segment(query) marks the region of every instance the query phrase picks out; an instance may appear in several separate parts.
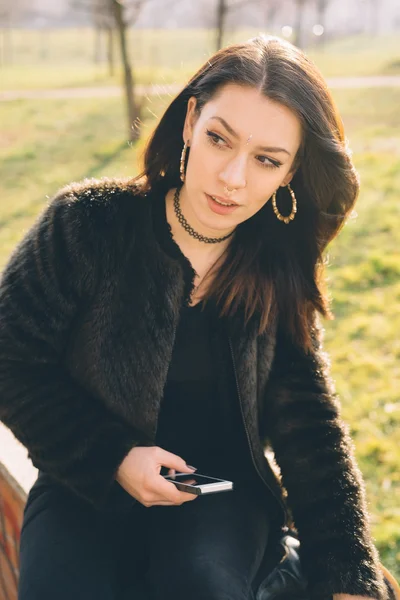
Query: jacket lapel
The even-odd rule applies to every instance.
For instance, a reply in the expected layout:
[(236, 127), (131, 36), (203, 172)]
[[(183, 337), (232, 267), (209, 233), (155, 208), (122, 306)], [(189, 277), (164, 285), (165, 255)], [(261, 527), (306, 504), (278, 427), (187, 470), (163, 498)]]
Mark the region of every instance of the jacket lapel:
[(272, 325), (265, 333), (258, 335), (259, 320), (257, 316), (253, 317), (245, 327), (243, 314), (239, 311), (232, 317), (226, 320), (226, 326), (231, 345), (232, 357), (236, 371), (240, 397), (247, 425), (252, 433), (258, 434), (257, 418), (261, 415), (263, 393), (272, 365), (276, 340), (275, 335), (276, 326)]
[[(140, 241), (136, 252), (135, 263), (140, 272), (141, 289), (147, 290), (145, 294), (138, 294), (136, 300), (138, 320), (137, 326), (144, 334), (136, 337), (133, 357), (142, 356), (141, 365), (151, 364), (151, 373), (145, 379), (146, 385), (137, 390), (142, 405), (135, 415), (136, 423), (139, 414), (143, 420), (139, 427), (148, 434), (151, 440), (155, 439), (158, 417), (169, 365), (172, 353), (184, 292), (184, 280), (182, 268), (179, 263), (168, 256), (162, 251), (154, 237), (150, 222), (150, 217), (148, 214), (141, 230)], [(143, 372), (138, 372), (137, 381), (143, 381)]]
[(237, 383), (239, 398), (241, 405), (246, 426), (251, 433), (256, 426), (254, 419), (256, 417), (257, 395), (257, 349), (256, 326), (255, 319), (250, 322), (246, 328), (243, 324), (243, 319), (240, 312), (226, 320), (226, 325)]

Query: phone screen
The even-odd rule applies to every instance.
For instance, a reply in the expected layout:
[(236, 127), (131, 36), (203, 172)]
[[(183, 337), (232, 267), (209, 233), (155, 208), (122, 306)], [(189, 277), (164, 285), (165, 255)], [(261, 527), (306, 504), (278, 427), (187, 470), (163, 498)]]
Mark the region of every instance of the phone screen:
[(166, 476), (166, 479), (174, 480), (183, 483), (187, 483), (193, 486), (203, 485), (207, 484), (216, 483), (223, 480), (220, 480), (206, 476), (193, 474), (177, 474), (174, 476)]

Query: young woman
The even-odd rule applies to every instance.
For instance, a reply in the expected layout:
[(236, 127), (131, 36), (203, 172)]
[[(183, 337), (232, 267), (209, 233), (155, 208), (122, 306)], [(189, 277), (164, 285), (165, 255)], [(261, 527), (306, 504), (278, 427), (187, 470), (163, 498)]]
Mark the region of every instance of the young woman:
[[(386, 588), (369, 527), (364, 485), (329, 372), (329, 359), (323, 351), (320, 315), (331, 318), (323, 280), (324, 250), (343, 226), (356, 201), (358, 185), (340, 119), (321, 74), (299, 49), (275, 37), (260, 37), (221, 50), (205, 63), (168, 107), (147, 146), (143, 171), (136, 179), (75, 182), (58, 193), (15, 251), (3, 275), (0, 299), (0, 417), (26, 447), (40, 474), (28, 497), (21, 536), (19, 600), (121, 599), (141, 576), (150, 599), (252, 599), (258, 569), (285, 527), (296, 526), (301, 543), (301, 559), (312, 599), (386, 598)], [(199, 497), (179, 490), (162, 476), (168, 472), (195, 473), (233, 480), (234, 491)], [(266, 460), (267, 449), (274, 450), (275, 461)]]

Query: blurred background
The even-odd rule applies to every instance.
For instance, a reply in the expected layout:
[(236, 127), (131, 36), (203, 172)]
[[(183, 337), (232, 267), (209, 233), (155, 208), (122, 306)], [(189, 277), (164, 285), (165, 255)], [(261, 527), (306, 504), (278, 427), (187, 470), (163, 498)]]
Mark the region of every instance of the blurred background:
[[(64, 184), (87, 177), (132, 176), (138, 172), (138, 164), (145, 142), (171, 98), (202, 63), (219, 47), (265, 32), (284, 37), (303, 48), (325, 75), (338, 105), (361, 180), (361, 191), (355, 214), (328, 250), (329, 266), (327, 271), (335, 320), (326, 322), (325, 346), (332, 358), (332, 373), (356, 447), (356, 455), (366, 482), (374, 537), (383, 563), (400, 578), (400, 198), (400, 0), (163, 0), (0, 0), (0, 270), (4, 266), (12, 250), (56, 191)], [(0, 460), (27, 491), (37, 476), (24, 449), (0, 423)]]

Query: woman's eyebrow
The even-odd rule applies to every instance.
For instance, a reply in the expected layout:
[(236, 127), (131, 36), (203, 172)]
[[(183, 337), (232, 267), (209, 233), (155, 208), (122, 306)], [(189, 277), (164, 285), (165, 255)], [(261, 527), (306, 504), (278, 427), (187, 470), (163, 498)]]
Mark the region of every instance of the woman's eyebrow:
[[(221, 117), (217, 116), (214, 116), (209, 119), (213, 119), (218, 121), (222, 123), (222, 124), (232, 136), (238, 139), (240, 138), (239, 134), (233, 130), (233, 128), (228, 124), (226, 120)], [(284, 148), (267, 146), (259, 146), (258, 148), (263, 151), (268, 152), (272, 152), (277, 153), (282, 152), (287, 154), (291, 157), (291, 153), (285, 149)]]

